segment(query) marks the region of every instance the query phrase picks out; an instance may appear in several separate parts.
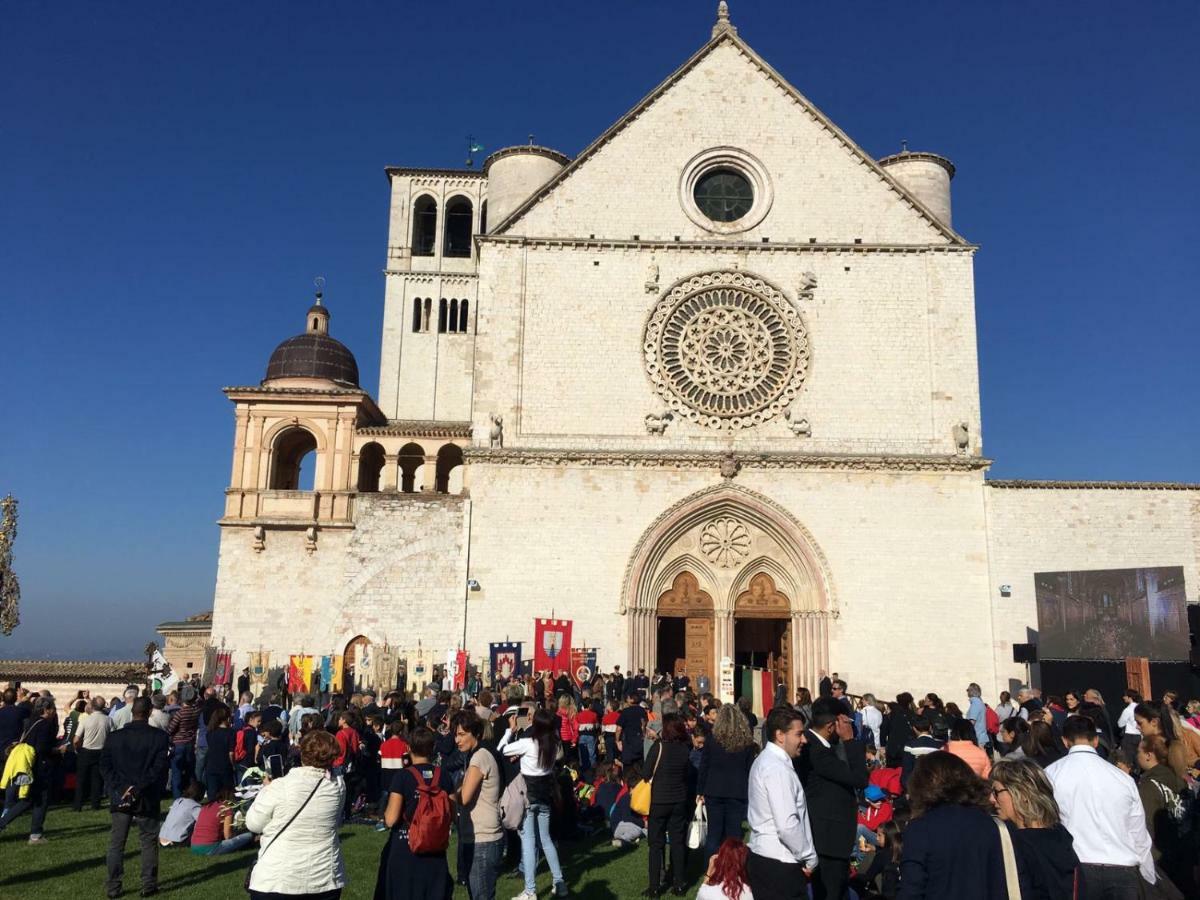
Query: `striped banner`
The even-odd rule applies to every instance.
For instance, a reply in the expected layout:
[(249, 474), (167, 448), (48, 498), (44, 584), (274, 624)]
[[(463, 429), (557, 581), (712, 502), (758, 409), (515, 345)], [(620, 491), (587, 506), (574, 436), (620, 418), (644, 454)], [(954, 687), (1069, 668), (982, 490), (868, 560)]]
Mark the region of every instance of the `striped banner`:
[(750, 698), (752, 711), (760, 721), (767, 716), (773, 707), (774, 697), (774, 679), (768, 670), (746, 667), (741, 667), (739, 674), (739, 697), (744, 696)]

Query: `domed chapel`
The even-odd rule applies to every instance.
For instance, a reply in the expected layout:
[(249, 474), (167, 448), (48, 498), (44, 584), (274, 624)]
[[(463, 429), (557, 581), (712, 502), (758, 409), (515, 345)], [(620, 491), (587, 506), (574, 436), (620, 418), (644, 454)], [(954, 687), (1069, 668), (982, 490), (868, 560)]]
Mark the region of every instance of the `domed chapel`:
[(598, 648), (597, 666), (676, 670), (717, 679), (721, 659), (774, 668), (789, 687), (816, 687), (818, 670), (836, 670), (857, 691), (936, 690), (955, 698), (974, 680), (991, 696), (1027, 674), (1011, 653), (1038, 629), (1039, 573), (1178, 567), (1193, 601), (1200, 581), (1200, 492), (1189, 485), (989, 481), (980, 413), (972, 245), (951, 223), (952, 162), (934, 152), (904, 152), (874, 160), (744, 41), (722, 3), (709, 41), (574, 158), (533, 143), (495, 151), (478, 170), (389, 167), (390, 210), (378, 393), (369, 394), (322, 298), (307, 311), (302, 332), (277, 346), (261, 384), (224, 389), (235, 410), (233, 466), (222, 519), (211, 638), (243, 668), (249, 653), (268, 653), (274, 669), (294, 654), (342, 655), (349, 678), (373, 648), (387, 648), (409, 672), (428, 671), (461, 648), (480, 664), (493, 641), (521, 642), (531, 659), (536, 618), (571, 619), (574, 644)]

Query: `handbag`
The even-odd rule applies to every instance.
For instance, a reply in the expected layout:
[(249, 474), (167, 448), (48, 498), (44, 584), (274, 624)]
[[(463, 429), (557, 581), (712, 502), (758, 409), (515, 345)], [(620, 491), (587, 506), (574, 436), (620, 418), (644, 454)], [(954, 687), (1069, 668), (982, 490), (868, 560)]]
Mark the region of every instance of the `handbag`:
[(630, 793), (630, 807), (632, 812), (645, 816), (649, 814), (652, 794), (652, 783), (663, 754), (661, 743), (657, 747), (659, 752), (653, 769), (650, 778), (639, 782)]
[(255, 866), (265, 853), (289, 827), (308, 804), (320, 787), (324, 779), (318, 780), (310, 794), (286, 823), (273, 837), (270, 843), (263, 845), (248, 869), (245, 877), (244, 888), (249, 893), (252, 876)]
[(706, 808), (703, 802), (697, 801), (694, 814), (688, 830), (687, 843), (688, 849), (697, 850), (704, 846), (707, 840), (708, 829)]
[(1010, 835), (1006, 824), (998, 818), (992, 818), (999, 831), (1004, 866), (1008, 900), (1021, 900), (1021, 895), (1015, 853)]

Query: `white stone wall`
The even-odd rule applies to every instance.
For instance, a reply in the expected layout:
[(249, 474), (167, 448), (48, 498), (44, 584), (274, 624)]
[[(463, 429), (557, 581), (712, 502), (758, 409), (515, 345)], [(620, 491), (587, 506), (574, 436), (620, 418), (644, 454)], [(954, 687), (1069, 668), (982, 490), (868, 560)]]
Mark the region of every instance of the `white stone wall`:
[(284, 664), (287, 653), (340, 654), (351, 639), (361, 633), (376, 642), (416, 646), (416, 636), (443, 650), (461, 643), (466, 561), (465, 521), (470, 499), (445, 495), (360, 495), (356, 502), (354, 529), (321, 529), (316, 552), (307, 554), (303, 530), (269, 529), (264, 551), (254, 552), (251, 528), (227, 526), (222, 529), (213, 623), (213, 642), (239, 654), (258, 649), (272, 651), (272, 667)]
[[(994, 678), (991, 623), (987, 610), (988, 575), (982, 494), (978, 475), (754, 471), (747, 467), (735, 481), (780, 503), (806, 528), (827, 560), (841, 615), (830, 637), (830, 667), (849, 680), (854, 690), (890, 695), (905, 689), (939, 692), (949, 699), (959, 695), (969, 679), (987, 683)], [(577, 639), (601, 647), (600, 665), (627, 664), (628, 619), (617, 612), (625, 569), (640, 537), (661, 512), (693, 493), (722, 482), (717, 470), (475, 465), (472, 472), (473, 523), (470, 573), (483, 587), (468, 624), (468, 642), (474, 649), (494, 640), (524, 640), (532, 650), (534, 617), (552, 615), (574, 619)]]
[[(640, 248), (485, 245), (482, 253), (474, 415), (477, 435), (484, 434), (489, 412), (505, 414), (506, 440), (515, 446), (725, 449), (732, 444), (740, 449), (854, 453), (953, 454), (952, 427), (956, 422), (968, 422), (973, 452), (979, 451), (979, 413), (972, 263), (969, 253), (863, 253), (814, 250), (710, 252)], [(680, 279), (716, 269), (737, 269), (776, 285), (803, 314), (811, 347), (809, 374), (795, 406), (812, 426), (812, 439), (795, 439), (781, 416), (757, 428), (730, 434), (678, 419), (663, 436), (648, 436), (643, 420), (666, 409), (646, 374), (642, 337), (646, 321), (659, 296)], [(810, 270), (819, 280), (811, 299), (797, 300), (801, 276)], [(644, 285), (653, 260), (659, 270), (659, 290), (648, 294)]]
[[(998, 688), (1006, 688), (1025, 679), (1025, 665), (1012, 663), (1011, 644), (1029, 642), (1038, 627), (1034, 575), (1041, 572), (1174, 566), (1183, 566), (1188, 602), (1200, 601), (1200, 490), (1125, 489), (1119, 488), (989, 488), (985, 491), (989, 533), (990, 603), (995, 629)], [(1011, 597), (1000, 597), (1000, 585), (1011, 586)]]

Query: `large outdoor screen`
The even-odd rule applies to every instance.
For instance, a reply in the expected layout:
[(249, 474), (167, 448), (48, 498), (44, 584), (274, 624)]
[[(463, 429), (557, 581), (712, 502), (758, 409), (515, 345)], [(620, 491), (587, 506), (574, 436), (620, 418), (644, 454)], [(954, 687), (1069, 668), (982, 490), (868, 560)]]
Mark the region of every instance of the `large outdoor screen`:
[(1159, 661), (1186, 660), (1190, 652), (1183, 568), (1179, 567), (1035, 573), (1039, 633), (1038, 652), (1041, 659), (1074, 660), (1116, 660), (1128, 657), (1144, 657)]

